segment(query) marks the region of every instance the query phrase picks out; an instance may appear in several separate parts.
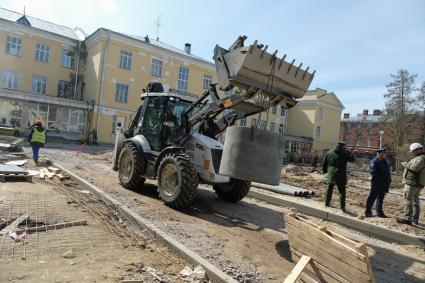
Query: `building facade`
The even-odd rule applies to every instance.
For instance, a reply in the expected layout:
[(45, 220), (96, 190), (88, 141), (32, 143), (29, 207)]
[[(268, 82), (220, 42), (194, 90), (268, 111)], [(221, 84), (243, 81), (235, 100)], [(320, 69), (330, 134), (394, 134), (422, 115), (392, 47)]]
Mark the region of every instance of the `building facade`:
[[(166, 90), (172, 89), (193, 98), (202, 94), (211, 82), (216, 80), (215, 67), (213, 63), (192, 54), (190, 43), (181, 49), (144, 37), (133, 36), (102, 28), (87, 36), (81, 29), (72, 29), (0, 8), (0, 73), (2, 78), (0, 92), (0, 125), (19, 125), (22, 133), (38, 119), (43, 120), (51, 137), (62, 138), (67, 140), (96, 141), (112, 144), (115, 140), (115, 129), (118, 122), (126, 127), (141, 104), (140, 95), (148, 83), (152, 81), (161, 82)], [(297, 106), (288, 111), (285, 107), (275, 106), (260, 114), (254, 115), (238, 122), (238, 126), (254, 126), (281, 134), (286, 138), (287, 151), (312, 150), (320, 150), (327, 147), (336, 140), (337, 131), (323, 126), (329, 123), (339, 123), (339, 113), (343, 107), (334, 94), (318, 89), (308, 92), (300, 101)]]
[(292, 108), (288, 110), (288, 122), (287, 131), (285, 135), (286, 139), (286, 152), (291, 153), (301, 152), (316, 155), (321, 155), (325, 151), (334, 146), (339, 141), (339, 131), (340, 127), (341, 113), (344, 107), (334, 92), (329, 92), (323, 89), (317, 88), (314, 90), (308, 91), (303, 98), (299, 99), (298, 103)]

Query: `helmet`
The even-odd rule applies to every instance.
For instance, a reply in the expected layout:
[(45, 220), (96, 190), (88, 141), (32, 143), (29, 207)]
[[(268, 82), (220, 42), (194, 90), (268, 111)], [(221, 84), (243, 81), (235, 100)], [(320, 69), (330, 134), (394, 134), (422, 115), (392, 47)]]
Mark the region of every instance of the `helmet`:
[(422, 144), (418, 143), (412, 143), (410, 146), (410, 151), (413, 151), (417, 149), (423, 148)]

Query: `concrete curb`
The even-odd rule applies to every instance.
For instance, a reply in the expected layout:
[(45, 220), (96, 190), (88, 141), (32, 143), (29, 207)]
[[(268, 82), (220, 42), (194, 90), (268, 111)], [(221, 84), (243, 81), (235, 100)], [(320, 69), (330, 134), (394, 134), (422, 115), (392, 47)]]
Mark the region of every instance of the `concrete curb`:
[(310, 206), (306, 203), (302, 203), (302, 200), (292, 200), (284, 196), (278, 197), (254, 191), (249, 191), (248, 196), (262, 200), (275, 205), (291, 207), (295, 208), (303, 213), (337, 223), (361, 232), (369, 236), (372, 236), (388, 242), (395, 242), (403, 244), (410, 244), (419, 246), (425, 248), (425, 238), (401, 232), (384, 227), (379, 226), (351, 217), (339, 214), (322, 209)]
[(170, 236), (165, 232), (157, 227), (152, 223), (125, 206), (108, 194), (101, 190), (57, 163), (54, 163), (54, 165), (70, 176), (75, 181), (82, 187), (103, 198), (108, 201), (114, 206), (126, 217), (135, 221), (142, 229), (147, 229), (154, 234), (155, 238), (168, 247), (183, 259), (194, 266), (201, 265), (205, 270), (211, 282), (222, 282), (237, 283), (237, 281), (197, 254), (192, 251), (184, 245), (180, 243)]

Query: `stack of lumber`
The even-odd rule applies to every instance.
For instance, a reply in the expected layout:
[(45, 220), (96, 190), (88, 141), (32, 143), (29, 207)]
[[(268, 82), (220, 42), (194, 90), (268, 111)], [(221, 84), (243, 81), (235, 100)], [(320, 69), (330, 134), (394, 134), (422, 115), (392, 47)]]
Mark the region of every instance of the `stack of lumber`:
[(44, 168), (40, 169), (39, 179), (45, 179), (45, 177), (46, 177), (50, 179), (54, 177), (55, 175), (59, 180), (63, 180), (68, 178), (60, 173), (62, 171), (58, 168), (54, 167), (46, 167), (48, 168)]
[(326, 227), (317, 225), (293, 213), (284, 216), (290, 248), (292, 253), (292, 258), (298, 262), (292, 271), (285, 280), (284, 283), (297, 282), (369, 282), (374, 283), (375, 281), (366, 247), (364, 243), (354, 241), (334, 232), (329, 231)]

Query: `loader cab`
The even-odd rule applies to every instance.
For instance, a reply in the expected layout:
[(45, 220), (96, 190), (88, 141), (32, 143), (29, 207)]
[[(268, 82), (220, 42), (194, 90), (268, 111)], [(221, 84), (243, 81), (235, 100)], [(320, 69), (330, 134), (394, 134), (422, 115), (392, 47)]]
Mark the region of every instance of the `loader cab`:
[(175, 138), (181, 129), (182, 121), (182, 115), (186, 107), (191, 104), (191, 102), (167, 93), (149, 93), (141, 97), (143, 100), (143, 104), (136, 115), (137, 123), (134, 123), (135, 128), (133, 130), (133, 135), (142, 135), (147, 139), (152, 150), (159, 151), (168, 146), (172, 145)]

